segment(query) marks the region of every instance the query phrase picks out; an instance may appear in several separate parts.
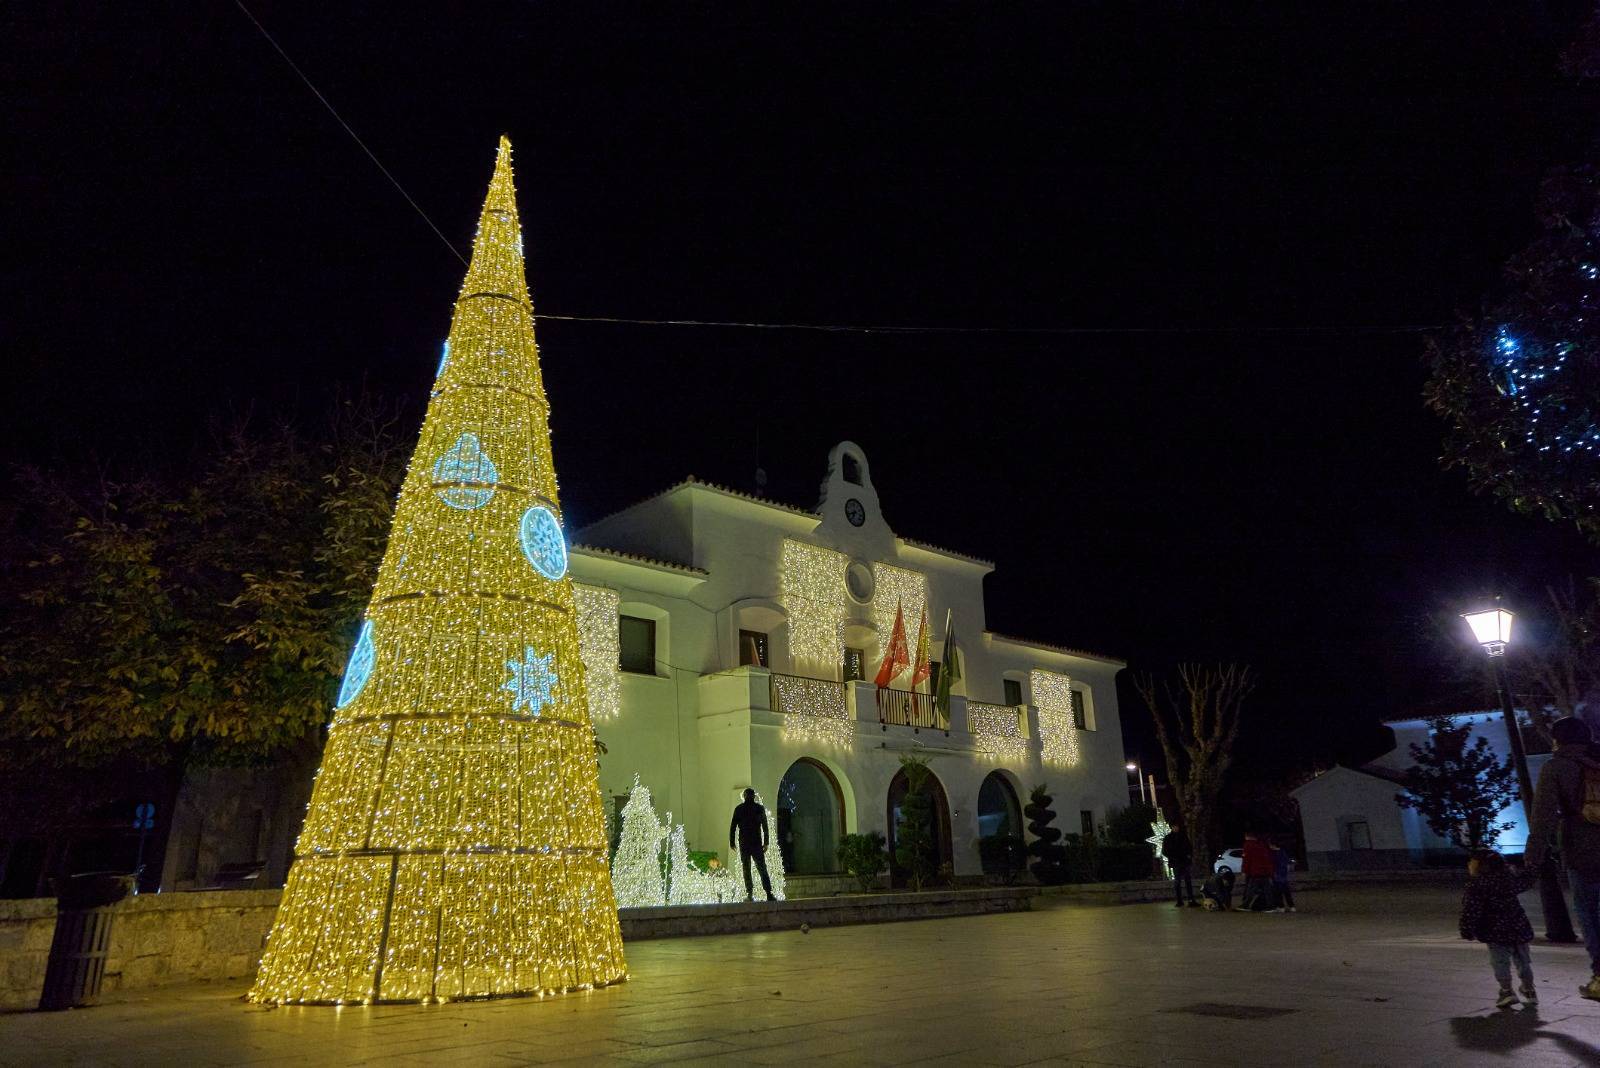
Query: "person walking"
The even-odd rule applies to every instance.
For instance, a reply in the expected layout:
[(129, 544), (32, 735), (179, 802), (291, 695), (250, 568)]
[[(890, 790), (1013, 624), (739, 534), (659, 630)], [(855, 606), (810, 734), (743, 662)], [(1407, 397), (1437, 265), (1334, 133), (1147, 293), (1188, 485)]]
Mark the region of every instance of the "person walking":
[(1541, 770), (1536, 787), (1525, 865), (1536, 872), (1550, 858), (1551, 843), (1559, 831), (1559, 855), (1568, 869), (1573, 904), (1591, 964), (1591, 979), (1578, 988), (1583, 997), (1600, 1001), (1600, 760), (1596, 760), (1587, 723), (1575, 717), (1565, 717), (1552, 724), (1551, 733), (1556, 748)]
[(1270, 843), (1270, 852), (1273, 863), (1273, 887), (1277, 911), (1293, 913), (1297, 911), (1290, 886), (1291, 857), (1287, 851), (1275, 841)]
[(1198, 907), (1199, 903), (1196, 899), (1192, 879), (1193, 848), (1186, 833), (1181, 827), (1172, 830), (1162, 839), (1161, 852), (1172, 872), (1176, 899), (1176, 907), (1182, 908), (1185, 904), (1184, 892), (1186, 887), (1189, 907)]
[(753, 860), (760, 877), (767, 902), (776, 901), (764, 856), (769, 843), (766, 809), (755, 800), (755, 790), (747, 788), (744, 792), (744, 801), (735, 808), (730, 826), (730, 850), (737, 845), (742, 862), (747, 901), (753, 900), (753, 889), (751, 866)]
[(1272, 888), (1274, 867), (1271, 854), (1266, 844), (1256, 833), (1246, 833), (1242, 849), (1241, 873), (1246, 882), (1241, 909), (1257, 912), (1266, 911), (1273, 907)]
[(1518, 1003), (1512, 987), (1511, 966), (1514, 961), (1519, 974), (1523, 999), (1531, 1006), (1538, 1002), (1529, 950), (1534, 932), (1517, 896), (1539, 882), (1538, 868), (1528, 865), (1520, 870), (1511, 869), (1499, 853), (1482, 849), (1473, 854), (1468, 864), (1469, 878), (1463, 897), (1459, 926), (1461, 938), (1487, 943), (1492, 970), (1500, 986), (1497, 1008), (1510, 1008)]

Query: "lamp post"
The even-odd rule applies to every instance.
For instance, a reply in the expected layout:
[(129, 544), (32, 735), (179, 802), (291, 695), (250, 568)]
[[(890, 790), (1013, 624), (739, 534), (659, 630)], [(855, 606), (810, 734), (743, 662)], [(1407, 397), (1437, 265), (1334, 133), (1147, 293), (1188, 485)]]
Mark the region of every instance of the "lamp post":
[(1140, 764), (1136, 760), (1125, 764), (1126, 771), (1135, 774), (1138, 780), (1140, 799), (1141, 803), (1150, 804), (1146, 797), (1144, 778)]
[[(1491, 609), (1463, 614), (1475, 638), (1484, 649), (1490, 659), (1503, 712), (1526, 823), (1531, 840), (1534, 790), (1522, 737), (1504, 666), (1504, 654), (1511, 637), (1513, 614), (1498, 606)], [(1548, 864), (1540, 873), (1540, 894), (1547, 941), (1569, 944), (1577, 941), (1556, 871)]]

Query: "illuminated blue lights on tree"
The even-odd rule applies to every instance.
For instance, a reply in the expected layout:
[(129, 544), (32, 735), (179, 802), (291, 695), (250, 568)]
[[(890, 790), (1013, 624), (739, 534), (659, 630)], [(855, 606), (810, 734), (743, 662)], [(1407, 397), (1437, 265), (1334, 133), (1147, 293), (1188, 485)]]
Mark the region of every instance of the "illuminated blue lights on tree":
[(372, 634), (373, 626), (372, 620), (365, 620), (347, 665), (336, 706), (341, 709), (354, 700), (364, 688), (372, 672), (375, 659), (375, 652)]
[(436, 374), (436, 379), (442, 376), (448, 363), (450, 354), (450, 343), (447, 339), (443, 344), (441, 357)]
[(478, 509), (489, 503), (496, 491), (498, 469), (483, 450), (476, 435), (466, 431), (460, 435), (450, 449), (435, 462), (432, 472), (435, 491), (441, 500), (450, 507), (468, 510)]
[(522, 659), (505, 661), (511, 677), (501, 688), (513, 694), (512, 709), (514, 713), (525, 708), (532, 716), (538, 716), (542, 708), (551, 701), (553, 692), (558, 682), (557, 675), (550, 669), (554, 659), (554, 652), (541, 656), (532, 645), (526, 646)]
[(522, 549), (531, 566), (544, 577), (553, 581), (558, 580), (566, 573), (568, 561), (567, 547), (558, 521), (550, 510), (540, 505), (534, 505), (525, 512), (521, 520), (519, 533)]

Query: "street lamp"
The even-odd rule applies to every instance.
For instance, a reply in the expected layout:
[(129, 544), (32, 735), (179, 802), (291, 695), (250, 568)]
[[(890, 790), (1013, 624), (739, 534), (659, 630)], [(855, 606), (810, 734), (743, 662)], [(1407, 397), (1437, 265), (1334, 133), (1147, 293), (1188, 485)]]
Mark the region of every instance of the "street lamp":
[[(1504, 654), (1511, 637), (1513, 613), (1498, 606), (1464, 615), (1475, 639), (1484, 649), (1490, 659), (1503, 712), (1526, 823), (1531, 840), (1533, 821), (1534, 790), (1523, 741), (1505, 670)], [(1577, 941), (1556, 872), (1552, 866), (1546, 866), (1540, 873), (1540, 890), (1547, 940), (1551, 942), (1570, 943)]]
[(1146, 800), (1146, 796), (1144, 778), (1140, 764), (1136, 762), (1129, 762), (1124, 765), (1127, 772), (1133, 773), (1137, 776), (1139, 785), (1141, 803), (1148, 805), (1150, 802)]

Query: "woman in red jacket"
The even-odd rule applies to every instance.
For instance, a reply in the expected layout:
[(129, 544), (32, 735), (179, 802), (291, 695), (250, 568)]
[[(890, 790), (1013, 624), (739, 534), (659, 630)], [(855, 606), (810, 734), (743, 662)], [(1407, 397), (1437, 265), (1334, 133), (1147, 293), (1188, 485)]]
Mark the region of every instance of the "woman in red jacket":
[(1242, 907), (1248, 911), (1264, 911), (1274, 907), (1272, 888), (1274, 865), (1269, 846), (1254, 833), (1247, 833), (1243, 844), (1241, 873), (1247, 882)]

